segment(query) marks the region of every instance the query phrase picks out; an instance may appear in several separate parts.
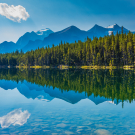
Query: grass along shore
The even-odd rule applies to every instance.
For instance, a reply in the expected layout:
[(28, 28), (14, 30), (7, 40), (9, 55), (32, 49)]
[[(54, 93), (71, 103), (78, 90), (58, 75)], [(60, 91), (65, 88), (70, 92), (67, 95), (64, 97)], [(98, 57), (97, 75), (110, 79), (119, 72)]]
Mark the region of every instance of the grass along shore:
[(41, 66), (37, 65), (33, 66), (29, 66), (23, 65), (24, 66), (20, 65), (22, 66), (0, 66), (0, 68), (32, 68), (36, 69), (45, 68), (43, 69), (53, 68), (66, 69), (70, 69), (68, 68), (73, 69), (121, 69), (130, 70), (134, 70), (135, 68), (135, 66), (134, 65), (130, 65), (118, 66), (96, 66), (98, 65), (92, 66), (70, 66), (66, 65), (52, 66), (45, 66), (47, 65)]
[[(38, 69), (43, 68), (47, 69), (48, 68), (52, 68), (67, 69), (71, 68), (76, 69), (74, 68), (81, 69), (118, 69), (122, 68), (123, 69), (128, 70), (131, 69), (129, 70), (133, 69), (131, 70), (135, 69), (135, 66), (131, 65), (119, 66), (121, 67), (117, 66), (95, 66), (97, 65), (93, 66), (70, 66), (66, 65), (54, 66), (42, 66), (36, 65), (34, 66), (16, 66), (16, 68), (33, 68)], [(8, 68), (10, 68), (9, 66)]]

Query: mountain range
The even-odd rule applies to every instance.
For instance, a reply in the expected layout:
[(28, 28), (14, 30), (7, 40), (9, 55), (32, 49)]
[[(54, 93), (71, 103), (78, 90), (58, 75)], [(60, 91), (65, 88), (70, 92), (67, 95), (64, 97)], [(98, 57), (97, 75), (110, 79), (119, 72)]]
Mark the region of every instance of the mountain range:
[[(37, 49), (37, 48), (48, 47), (48, 44), (51, 48), (54, 43), (55, 46), (60, 44), (62, 40), (62, 42), (74, 43), (74, 42), (79, 40), (84, 41), (89, 37), (89, 38), (93, 39), (93, 37), (102, 37), (106, 35), (111, 35), (113, 31), (114, 36), (117, 32), (121, 33), (121, 28), (120, 26), (116, 24), (109, 26), (105, 28), (96, 24), (92, 28), (87, 31), (81, 30), (75, 26), (71, 26), (60, 31), (56, 32), (54, 32), (48, 28), (37, 31), (28, 32), (21, 36), (16, 43), (10, 42), (6, 42), (6, 41), (0, 44), (0, 53), (9, 53), (17, 50), (21, 50), (24, 52), (25, 52)], [(128, 34), (129, 30), (123, 27), (123, 32)]]

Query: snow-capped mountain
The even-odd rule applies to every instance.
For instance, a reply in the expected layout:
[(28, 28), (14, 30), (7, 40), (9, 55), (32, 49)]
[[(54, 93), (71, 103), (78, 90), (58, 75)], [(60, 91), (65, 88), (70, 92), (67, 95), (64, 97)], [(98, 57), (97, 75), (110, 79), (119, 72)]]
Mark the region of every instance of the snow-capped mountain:
[[(105, 28), (108, 30), (108, 34), (111, 35), (113, 32), (114, 36), (117, 32), (121, 32), (122, 28), (122, 27), (118, 26), (120, 25), (114, 24), (115, 25), (111, 25)], [(129, 30), (123, 27), (123, 30), (124, 34), (125, 33), (129, 32)]]
[(25, 45), (27, 45), (30, 40), (33, 41), (38, 40), (42, 40), (46, 37), (50, 35), (49, 34), (53, 33), (53, 31), (47, 28), (48, 29), (44, 29), (34, 32), (35, 31), (25, 33), (22, 37), (19, 38), (16, 44), (18, 45), (18, 49), (22, 49)]
[[(121, 27), (118, 25), (117, 24), (111, 25), (107, 27), (105, 27), (105, 28), (96, 24), (97, 25), (93, 25), (95, 26), (93, 27), (89, 30), (87, 31), (90, 32), (94, 35), (92, 36), (101, 37), (102, 37), (106, 35), (111, 35), (113, 32), (114, 36), (117, 32), (120, 33), (121, 33), (122, 27)], [(125, 33), (129, 32), (129, 30), (123, 27), (123, 32)]]
[[(25, 52), (37, 49), (38, 47), (40, 48), (45, 47), (49, 45), (50, 47), (54, 44), (55, 45), (57, 45), (61, 43), (61, 40), (64, 44), (64, 42), (73, 43), (76, 41), (81, 40), (82, 42), (86, 40), (87, 38), (88, 37), (92, 39), (94, 38), (92, 37), (103, 37), (109, 35), (111, 35), (113, 32), (114, 36), (117, 32), (120, 33), (121, 33), (122, 27), (116, 24), (108, 26), (109, 27), (103, 27), (96, 24), (92, 28), (87, 31), (81, 30), (75, 26), (71, 26), (64, 29), (60, 31), (56, 32), (54, 32), (48, 28), (39, 30), (37, 31), (28, 32), (23, 35), (23, 36), (18, 39), (17, 43), (13, 45), (13, 42), (12, 45), (12, 47), (8, 47), (11, 45), (11, 43), (5, 42), (4, 41), (4, 46), (3, 48), (3, 43), (1, 44), (0, 45), (0, 53), (12, 52), (18, 50), (16, 49), (21, 50), (21, 49)], [(128, 33), (129, 31), (129, 30), (123, 27), (123, 33)], [(12, 49), (7, 49), (10, 48)]]
[(50, 34), (48, 37), (44, 38), (43, 43), (45, 46), (48, 45), (52, 46), (52, 44), (57, 45), (60, 43), (61, 43), (61, 40), (64, 44), (64, 42), (73, 43), (74, 43), (74, 42), (79, 40), (84, 41), (87, 37), (88, 35), (90, 38), (90, 35), (87, 31), (81, 30), (75, 26), (70, 26), (63, 30)]
[[(43, 41), (42, 42), (42, 43), (38, 41), (40, 43), (38, 44), (32, 43), (30, 42), (22, 49), (24, 52), (29, 51), (32, 49), (28, 47), (31, 46), (33, 46), (32, 50), (33, 48), (33, 50), (37, 49), (37, 47), (41, 48), (42, 47), (48, 46), (49, 44), (50, 48), (53, 44), (56, 45), (57, 45), (62, 42), (61, 41), (64, 43), (65, 42), (66, 44), (66, 42), (70, 43), (74, 43), (74, 42), (79, 40), (83, 41), (88, 37), (92, 38), (91, 33), (87, 32), (88, 31), (81, 30), (75, 26), (71, 26), (67, 28), (66, 28), (63, 30), (56, 32), (50, 34), (49, 36), (45, 37)], [(37, 42), (36, 40), (35, 42)]]
[(111, 29), (119, 25), (115, 24), (114, 25), (110, 25), (107, 27), (105, 28)]

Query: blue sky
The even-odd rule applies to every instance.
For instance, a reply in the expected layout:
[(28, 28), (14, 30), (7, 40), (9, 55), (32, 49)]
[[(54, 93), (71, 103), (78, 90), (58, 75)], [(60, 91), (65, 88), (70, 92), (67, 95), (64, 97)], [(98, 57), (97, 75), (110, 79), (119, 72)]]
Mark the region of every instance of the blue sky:
[(28, 32), (38, 30), (44, 28), (49, 28), (54, 31), (58, 31), (63, 29), (71, 25), (74, 25), (83, 30), (88, 30), (96, 24), (106, 27), (115, 23), (116, 23), (121, 26), (123, 25), (126, 28), (132, 31), (135, 31), (135, 1), (133, 0), (79, 0), (0, 0), (0, 3), (5, 3), (9, 6), (14, 5), (14, 7), (18, 6), (19, 5), (24, 8), (29, 15), (25, 19), (27, 20), (20, 20), (20, 22), (14, 21), (12, 15), (10, 18), (7, 14), (7, 16), (0, 15), (0, 43), (6, 40), (7, 41), (12, 41), (16, 42), (18, 38), (24, 34), (26, 32)]

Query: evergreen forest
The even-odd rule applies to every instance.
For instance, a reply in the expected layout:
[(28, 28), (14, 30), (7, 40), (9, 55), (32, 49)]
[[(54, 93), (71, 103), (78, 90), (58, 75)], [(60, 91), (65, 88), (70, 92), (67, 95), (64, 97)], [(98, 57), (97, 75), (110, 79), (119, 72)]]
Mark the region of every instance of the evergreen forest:
[(62, 43), (62, 42), (58, 45), (56, 46), (52, 45), (51, 49), (48, 45), (48, 47), (39, 48), (35, 50), (27, 51), (29, 52), (23, 53), (22, 51), (18, 51), (18, 50), (12, 53), (10, 53), (0, 54), (0, 66), (36, 66), (34, 65), (43, 66), (57, 66), (61, 65), (78, 66), (86, 65), (87, 66), (96, 66), (94, 65), (101, 66), (115, 66), (134, 65), (135, 63), (135, 34), (131, 33), (132, 32), (126, 33), (128, 34), (122, 32), (120, 33), (116, 32), (118, 33), (115, 36), (114, 34), (98, 38), (94, 36), (93, 40), (87, 38), (85, 42), (77, 41), (79, 42), (71, 43), (72, 44), (66, 43)]

